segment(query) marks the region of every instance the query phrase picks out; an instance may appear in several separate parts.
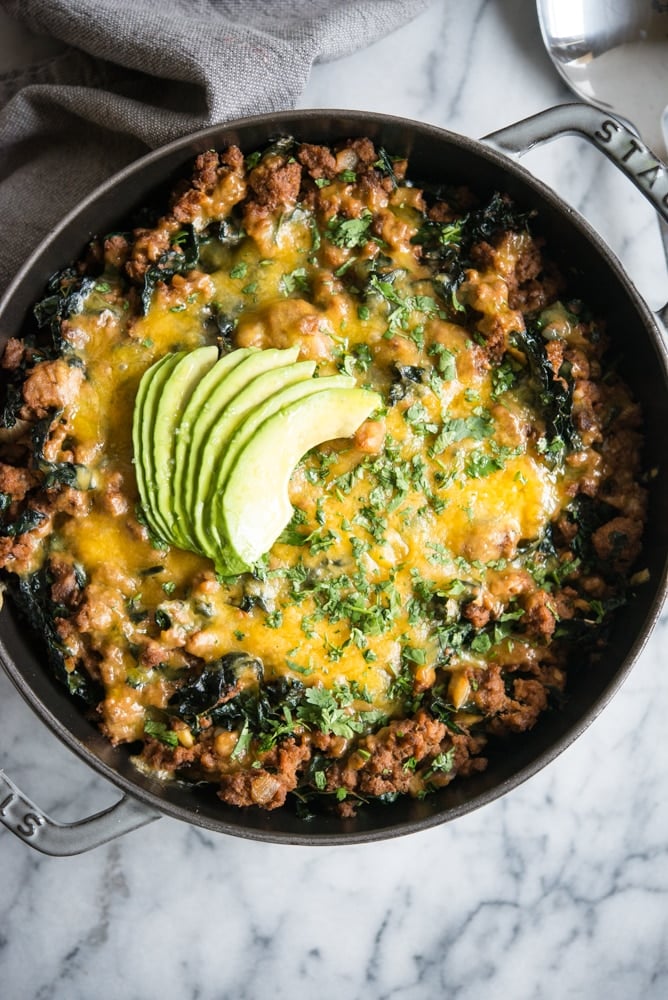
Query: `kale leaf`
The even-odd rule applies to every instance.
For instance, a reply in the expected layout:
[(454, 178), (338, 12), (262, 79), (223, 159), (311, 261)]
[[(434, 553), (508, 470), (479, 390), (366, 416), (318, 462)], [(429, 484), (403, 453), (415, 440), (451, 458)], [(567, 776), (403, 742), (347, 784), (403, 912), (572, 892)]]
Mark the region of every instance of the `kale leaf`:
[(456, 296), (457, 290), (465, 278), (466, 269), (472, 266), (471, 249), (476, 243), (492, 240), (499, 232), (527, 230), (532, 213), (520, 211), (511, 200), (496, 192), (485, 205), (446, 223), (427, 218), (410, 242), (421, 246), (423, 260), (430, 261), (437, 273), (432, 283), (452, 315), (464, 309)]
[(94, 277), (80, 275), (72, 266), (55, 273), (49, 280), (46, 287), (47, 294), (33, 307), (33, 314), (39, 328), (48, 330), (56, 353), (61, 354), (70, 347), (61, 335), (61, 324), (64, 319), (82, 312), (88, 297), (94, 289), (97, 281)]
[(203, 716), (213, 717), (216, 709), (220, 707), (221, 700), (232, 693), (236, 687), (239, 671), (251, 666), (260, 678), (262, 671), (262, 662), (241, 652), (231, 652), (219, 659), (206, 664), (196, 677), (181, 687), (173, 694), (168, 703), (169, 712), (193, 726), (199, 727), (199, 718)]
[(395, 364), (393, 381), (389, 391), (389, 401), (390, 405), (394, 405), (408, 394), (410, 390), (410, 384), (420, 383), (424, 381), (425, 371), (423, 368), (416, 366)]
[(200, 247), (200, 240), (192, 224), (186, 224), (172, 239), (169, 249), (160, 256), (157, 262), (147, 269), (144, 275), (144, 281), (141, 296), (143, 314), (146, 315), (150, 307), (153, 293), (158, 282), (165, 281), (177, 274), (183, 274), (194, 268), (199, 261)]
[(537, 323), (527, 319), (525, 331), (513, 333), (515, 343), (525, 354), (530, 375), (540, 405), (546, 421), (547, 436), (551, 444), (562, 442), (566, 449), (570, 450), (579, 447), (579, 436), (573, 420), (572, 408), (573, 398), (573, 388), (571, 379), (556, 376), (546, 352), (545, 343)]
[(22, 617), (30, 623), (31, 633), (40, 634), (46, 648), (49, 664), (56, 678), (67, 686), (70, 693), (80, 698), (88, 705), (97, 705), (103, 696), (102, 687), (83, 670), (77, 669), (71, 671), (66, 669), (65, 660), (66, 650), (58, 633), (56, 623), (57, 619), (69, 617), (70, 609), (54, 601), (51, 595), (52, 578), (48, 568), (44, 568), (27, 577), (9, 580), (9, 588), (13, 601)]

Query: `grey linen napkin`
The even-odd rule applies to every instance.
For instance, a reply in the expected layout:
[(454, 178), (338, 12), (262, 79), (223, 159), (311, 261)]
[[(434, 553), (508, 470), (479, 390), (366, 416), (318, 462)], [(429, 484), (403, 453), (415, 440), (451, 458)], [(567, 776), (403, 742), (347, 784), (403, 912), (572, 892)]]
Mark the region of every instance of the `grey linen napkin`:
[(0, 292), (38, 241), (78, 200), (106, 177), (149, 149), (203, 127), (245, 115), (294, 107), (315, 61), (333, 60), (375, 41), (427, 8), (429, 0), (137, 0), (0, 0), (0, 8), (35, 32), (64, 42), (63, 52), (23, 71), (0, 75), (0, 217), (4, 223), (0, 257)]

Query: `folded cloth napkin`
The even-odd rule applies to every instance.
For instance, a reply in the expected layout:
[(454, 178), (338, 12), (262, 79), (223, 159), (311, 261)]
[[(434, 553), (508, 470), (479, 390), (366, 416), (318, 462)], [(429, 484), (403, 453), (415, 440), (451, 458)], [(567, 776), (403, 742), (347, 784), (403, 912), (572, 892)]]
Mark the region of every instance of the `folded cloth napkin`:
[(148, 150), (184, 134), (240, 116), (294, 107), (315, 61), (333, 60), (375, 41), (425, 9), (431, 0), (0, 0), (0, 7), (36, 33), (62, 41), (63, 51), (23, 71), (0, 75), (0, 217), (4, 221), (0, 261), (0, 292), (42, 236), (99, 181)]

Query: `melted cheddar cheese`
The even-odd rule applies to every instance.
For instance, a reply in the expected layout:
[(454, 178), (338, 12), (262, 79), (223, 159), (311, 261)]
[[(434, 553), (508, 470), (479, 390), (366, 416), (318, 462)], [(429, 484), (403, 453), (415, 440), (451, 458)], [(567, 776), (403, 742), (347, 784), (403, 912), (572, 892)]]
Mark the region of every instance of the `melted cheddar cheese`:
[[(493, 200), (478, 217), (439, 201), (428, 212), (424, 194), (371, 156), (361, 141), (335, 154), (300, 151), (306, 170), (291, 187), (297, 161), (274, 151), (245, 168), (237, 155), (215, 160), (217, 180), (196, 185), (184, 198), (189, 224), (168, 213), (152, 230), (138, 230), (120, 258), (113, 253), (62, 322), (63, 357), (86, 375), (55, 415), (42, 458), (89, 472), (87, 497), (59, 507), (26, 557), (23, 575), (37, 574), (70, 604), (54, 611), (65, 670), (72, 679), (85, 671), (103, 690), (98, 707), (102, 728), (114, 743), (145, 740), (150, 767), (185, 768), (231, 785), (220, 795), (237, 804), (277, 805), (300, 780), (318, 791), (382, 795), (384, 776), (371, 773), (376, 753), (404, 738), (399, 720), (437, 734), (418, 760), (407, 751), (386, 790), (422, 794), (475, 767), (485, 728), (526, 729), (564, 685), (566, 654), (559, 644), (559, 621), (590, 623), (613, 592), (576, 537), (573, 497), (595, 497), (611, 475), (601, 429), (632, 418), (632, 405), (622, 384), (599, 388), (601, 339), (594, 323), (555, 298), (523, 216), (513, 222), (505, 202)], [(210, 560), (168, 545), (147, 530), (139, 504), (131, 432), (134, 401), (142, 374), (163, 355), (213, 343), (224, 353), (238, 347), (285, 348), (296, 344), (320, 376), (345, 372), (382, 395), (383, 405), (349, 440), (330, 441), (303, 457), (290, 480), (293, 520), (251, 574), (217, 579)], [(258, 718), (236, 701), (265, 689), (288, 699), (265, 702)], [(329, 762), (319, 775), (303, 777), (315, 745)], [(177, 266), (186, 239), (197, 239), (192, 267)], [(296, 761), (294, 773), (271, 756), (289, 745)], [(481, 224), (477, 243), (464, 228)], [(633, 485), (629, 505), (643, 501)]]

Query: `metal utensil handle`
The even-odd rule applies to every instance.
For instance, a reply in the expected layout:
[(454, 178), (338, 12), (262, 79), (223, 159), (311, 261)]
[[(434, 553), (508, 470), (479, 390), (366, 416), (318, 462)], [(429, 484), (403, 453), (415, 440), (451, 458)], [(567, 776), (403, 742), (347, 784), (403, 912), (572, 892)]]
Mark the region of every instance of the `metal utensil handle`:
[[(534, 147), (567, 134), (576, 134), (584, 137), (604, 153), (632, 182), (645, 196), (658, 212), (662, 239), (668, 262), (668, 166), (622, 122), (589, 104), (568, 103), (548, 109), (482, 137), (482, 141), (502, 152), (520, 156)], [(656, 313), (658, 317), (668, 328), (668, 303)]]
[(482, 141), (504, 153), (513, 153), (520, 156), (537, 146), (563, 135), (581, 135), (599, 149), (626, 175), (654, 206), (661, 217), (668, 222), (668, 166), (625, 125), (616, 118), (586, 104), (559, 104), (554, 107), (484, 136)]
[(62, 857), (83, 853), (158, 819), (160, 814), (151, 811), (141, 804), (125, 796), (110, 807), (94, 815), (73, 823), (61, 824), (51, 819), (22, 793), (18, 787), (0, 769), (0, 823), (21, 839), (43, 854)]

